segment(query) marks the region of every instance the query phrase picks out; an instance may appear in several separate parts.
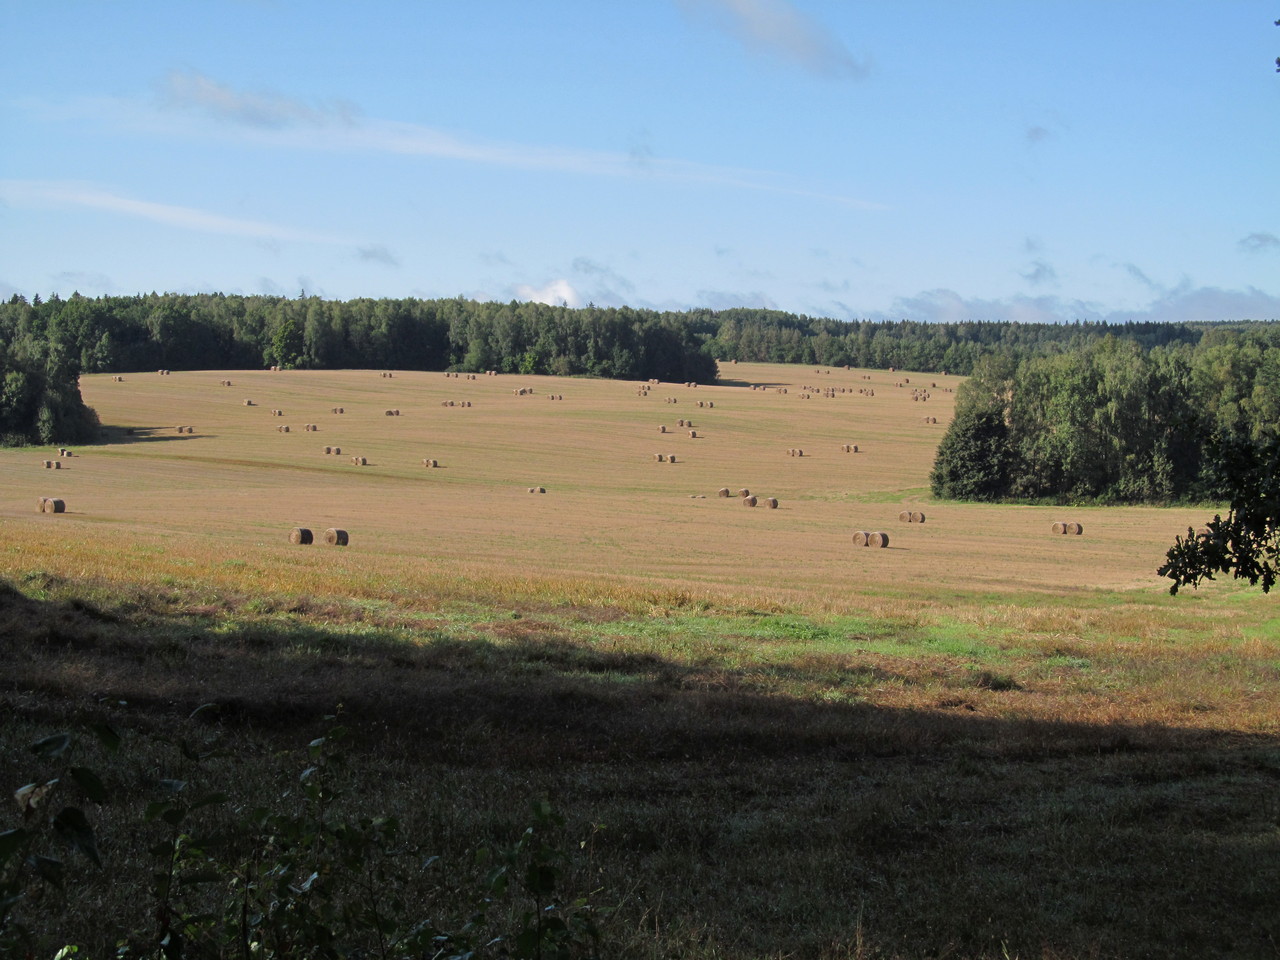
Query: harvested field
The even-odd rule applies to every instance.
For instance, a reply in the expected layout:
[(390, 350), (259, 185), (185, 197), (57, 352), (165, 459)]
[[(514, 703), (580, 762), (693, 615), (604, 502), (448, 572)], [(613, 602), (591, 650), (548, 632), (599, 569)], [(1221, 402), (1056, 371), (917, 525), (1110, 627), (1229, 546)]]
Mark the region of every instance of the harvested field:
[[(708, 406), (695, 457), (663, 455), (679, 469), (646, 471), (659, 395), (638, 396), (636, 383), (576, 380), (574, 401), (548, 408), (516, 401), (516, 393), (545, 395), (557, 386), (552, 378), (509, 375), (477, 379), (467, 389), (482, 403), (463, 421), (438, 406), (457, 385), (437, 373), (293, 372), (286, 378), (260, 371), (186, 372), (114, 383), (109, 375), (85, 375), (82, 391), (105, 425), (106, 442), (81, 449), (84, 468), (65, 474), (77, 514), (56, 528), (59, 536), (100, 535), (124, 550), (131, 541), (206, 539), (214, 550), (272, 561), (279, 524), (272, 505), (286, 494), (296, 513), (319, 522), (339, 503), (343, 522), (361, 531), (356, 553), (376, 564), (415, 560), (499, 576), (533, 567), (548, 576), (616, 581), (728, 592), (763, 589), (779, 598), (858, 606), (860, 596), (978, 590), (998, 593), (1030, 589), (1056, 595), (1102, 588), (1158, 599), (1165, 589), (1153, 573), (1174, 536), (1207, 520), (1205, 510), (1092, 507), (1073, 511), (1090, 536), (1065, 538), (1046, 551), (1042, 539), (1062, 513), (1050, 506), (949, 505), (944, 518), (906, 528), (874, 563), (847, 546), (853, 529), (885, 529), (902, 510), (927, 505), (927, 476), (941, 431), (920, 431), (909, 392), (887, 389), (872, 397), (856, 392), (897, 382), (886, 372), (835, 369), (822, 380), (846, 391), (823, 403), (801, 402), (799, 386), (813, 373), (779, 365), (741, 363), (725, 367), (727, 382), (697, 387)], [(347, 462), (261, 433), (271, 408), (314, 422), (341, 401), (344, 416), (329, 421), (334, 453), (354, 445), (379, 469), (351, 471)], [(689, 499), (688, 489), (719, 490), (727, 476), (787, 501), (786, 524), (753, 525), (748, 515), (715, 511), (710, 500)], [(0, 516), (34, 524), (28, 504), (41, 487), (35, 471), (14, 469), (0, 496)], [(528, 474), (545, 477), (563, 510), (522, 518)], [(202, 424), (202, 434), (166, 444), (157, 426), (178, 417)], [(930, 402), (941, 426), (949, 420), (958, 378), (949, 377)], [(789, 439), (803, 441), (805, 470), (785, 469), (795, 461), (766, 454)], [(414, 449), (435, 448), (452, 469), (428, 474)], [(862, 456), (843, 455), (850, 416), (857, 416)], [(219, 385), (219, 376), (232, 380), (262, 406), (249, 408)], [(674, 557), (661, 530), (679, 530), (682, 549)], [(409, 418), (386, 414), (410, 398), (419, 412)], [(405, 526), (430, 525), (430, 538), (403, 537)], [(0, 465), (15, 465), (30, 453), (1, 451)], [(499, 535), (519, 521), (523, 534), (513, 543)], [(861, 586), (857, 597), (842, 587), (852, 580)], [(395, 512), (382, 509), (388, 497), (401, 505)]]

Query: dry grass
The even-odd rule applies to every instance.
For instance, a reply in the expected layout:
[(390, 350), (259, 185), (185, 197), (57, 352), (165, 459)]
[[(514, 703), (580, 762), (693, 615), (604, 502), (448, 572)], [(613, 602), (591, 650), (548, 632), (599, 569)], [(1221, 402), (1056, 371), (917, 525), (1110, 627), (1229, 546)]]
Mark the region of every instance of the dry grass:
[[(211, 700), (223, 704), (225, 727), (290, 736), (341, 701), (370, 749), (363, 762), (388, 808), (402, 806), (441, 848), (459, 847), (516, 822), (530, 790), (557, 799), (600, 852), (599, 883), (618, 895), (632, 940), (615, 955), (715, 957), (1264, 955), (1278, 870), (1274, 789), (1280, 733), (1280, 631), (1273, 600), (1223, 583), (1171, 599), (1153, 572), (1174, 536), (1205, 521), (1205, 510), (1072, 508), (1090, 534), (1045, 541), (1062, 508), (947, 504), (894, 531), (889, 549), (857, 549), (850, 540), (928, 504), (926, 477), (941, 430), (921, 431), (908, 390), (887, 389), (902, 376), (833, 369), (821, 382), (848, 390), (824, 401), (800, 401), (806, 370), (738, 363), (723, 368), (734, 383), (696, 388), (707, 400), (695, 456), (668, 471), (650, 468), (657, 396), (638, 396), (636, 385), (582, 380), (553, 415), (514, 396), (551, 390), (544, 378), (503, 376), (467, 381), (415, 373), (233, 373), (264, 406), (244, 407), (204, 373), (141, 378), (84, 377), (84, 394), (108, 426), (110, 442), (83, 448), (57, 486), (76, 511), (54, 518), (30, 510), (45, 485), (24, 451), (2, 451), (0, 575), (25, 593), (1, 598), (0, 709), (50, 725), (125, 700), (118, 722), (143, 727)], [(329, 421), (334, 441), (365, 452), (378, 469), (351, 471), (343, 460), (263, 430), (273, 407), (313, 420), (340, 399), (347, 414)], [(786, 500), (787, 508), (767, 518), (688, 490), (724, 491), (728, 479)], [(297, 550), (280, 534), (300, 524), (355, 532), (345, 550)], [(941, 378), (928, 408), (946, 423), (958, 378)], [(464, 423), (438, 403), (460, 389), (479, 402)], [(177, 417), (201, 423), (201, 435), (179, 440), (166, 425)], [(412, 452), (427, 447), (451, 467), (427, 473)], [(13, 779), (32, 762), (18, 746), (4, 753)], [(863, 457), (840, 451), (854, 416)], [(804, 463), (777, 456), (782, 443), (804, 443)], [(538, 476), (556, 495), (530, 498), (527, 476)]]

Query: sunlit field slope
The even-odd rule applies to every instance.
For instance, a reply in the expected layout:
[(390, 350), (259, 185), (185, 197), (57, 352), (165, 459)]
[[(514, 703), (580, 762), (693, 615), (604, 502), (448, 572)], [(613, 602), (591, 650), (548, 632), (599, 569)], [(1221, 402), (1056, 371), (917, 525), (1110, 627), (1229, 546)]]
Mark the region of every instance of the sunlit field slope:
[[(1023, 591), (1065, 594), (1102, 588), (1156, 597), (1165, 589), (1153, 573), (1174, 535), (1206, 519), (1202, 510), (1145, 508), (1076, 508), (933, 504), (927, 479), (937, 443), (952, 415), (957, 377), (755, 364), (723, 365), (720, 385), (657, 384), (642, 395), (636, 383), (515, 376), (448, 377), (439, 373), (207, 371), (84, 377), (81, 390), (106, 427), (102, 444), (76, 449), (55, 472), (41, 465), (58, 451), (32, 448), (0, 451), (0, 512), (10, 529), (5, 552), (45, 548), (92, 561), (76, 544), (94, 545), (112, 564), (182, 556), (261, 563), (266, 577), (294, 566), (405, 576), (449, 570), (500, 577), (548, 577), (748, 595), (829, 607), (859, 607), (871, 596), (921, 597)], [(294, 526), (347, 529), (352, 540), (344, 552), (287, 544)], [(855, 548), (851, 536), (858, 530), (887, 532), (887, 549)], [(65, 515), (39, 515), (35, 505), (40, 495), (64, 498)], [(1050, 526), (1061, 519), (1083, 523), (1082, 537), (1054, 536)], [(760, 498), (759, 507), (745, 509), (736, 494), (745, 487)], [(899, 522), (902, 510), (925, 512), (924, 524)]]

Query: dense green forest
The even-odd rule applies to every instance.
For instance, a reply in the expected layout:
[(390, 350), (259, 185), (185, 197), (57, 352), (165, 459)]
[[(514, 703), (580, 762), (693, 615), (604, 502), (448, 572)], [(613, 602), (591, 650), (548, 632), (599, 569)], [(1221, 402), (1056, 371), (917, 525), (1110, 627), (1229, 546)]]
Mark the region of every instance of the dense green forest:
[(1258, 447), (1274, 440), (1280, 428), (1280, 324), (1208, 329), (1196, 343), (1176, 343), (1144, 349), (1138, 342), (1112, 336), (1021, 357), (1003, 354), (985, 357), (958, 391), (955, 417), (939, 447), (932, 478), (933, 494), (945, 498), (990, 500), (1051, 498), (1119, 502), (1163, 502), (1228, 498), (1231, 482), (1222, 472), (1224, 446)]

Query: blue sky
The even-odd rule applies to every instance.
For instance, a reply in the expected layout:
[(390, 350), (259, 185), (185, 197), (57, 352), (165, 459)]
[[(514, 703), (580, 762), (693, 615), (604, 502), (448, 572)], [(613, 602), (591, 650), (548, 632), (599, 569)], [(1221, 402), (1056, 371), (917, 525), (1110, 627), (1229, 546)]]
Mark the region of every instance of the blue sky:
[(678, 309), (760, 306), (835, 318), (1072, 320), (1280, 318), (1280, 31), (1280, 5), (1264, 0), (876, 0), (503, 0), (391, 2), (0, 0), (0, 130), (0, 296), (212, 291), (353, 297), (465, 297)]

